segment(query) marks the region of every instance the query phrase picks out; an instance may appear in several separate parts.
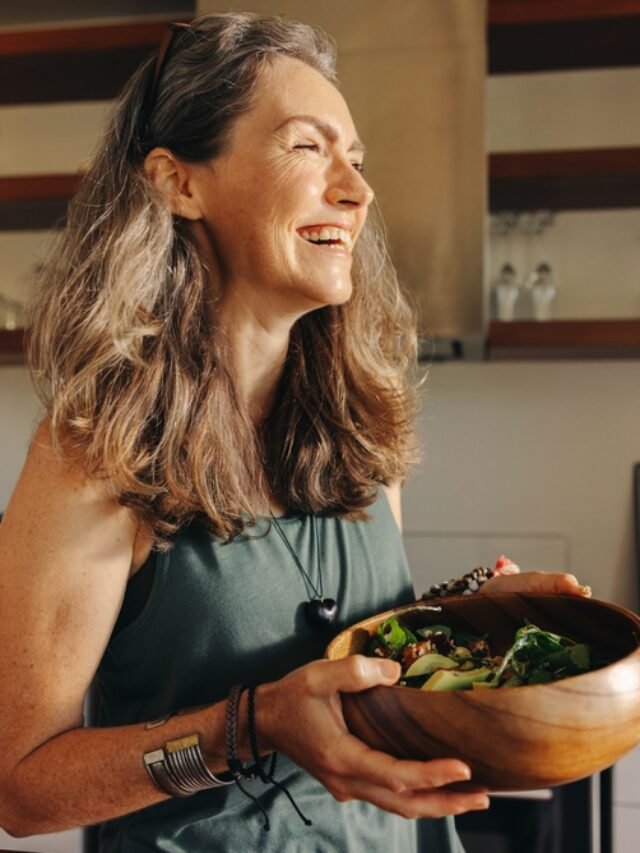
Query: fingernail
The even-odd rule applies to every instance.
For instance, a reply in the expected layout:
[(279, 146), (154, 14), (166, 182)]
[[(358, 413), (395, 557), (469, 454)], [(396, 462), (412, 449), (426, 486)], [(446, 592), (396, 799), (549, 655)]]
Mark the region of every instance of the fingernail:
[(376, 662), (380, 673), (384, 678), (396, 680), (400, 674), (400, 665), (396, 662), (389, 660), (380, 660)]
[(477, 797), (474, 801), (474, 807), (477, 809), (485, 809), (489, 808), (490, 803), (489, 796), (484, 795)]
[(581, 585), (580, 584), (579, 589), (581, 593), (584, 597), (589, 597), (589, 599), (592, 595), (592, 590), (590, 586), (586, 585)]

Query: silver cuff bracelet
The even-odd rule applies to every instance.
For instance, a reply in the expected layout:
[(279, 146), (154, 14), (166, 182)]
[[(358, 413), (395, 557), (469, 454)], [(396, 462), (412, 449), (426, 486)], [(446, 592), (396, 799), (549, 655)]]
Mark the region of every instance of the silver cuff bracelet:
[(165, 793), (175, 797), (185, 797), (206, 789), (232, 784), (235, 780), (229, 774), (213, 775), (206, 765), (201, 751), (199, 734), (195, 733), (168, 742), (161, 748), (145, 753), (143, 759), (145, 767), (156, 787)]

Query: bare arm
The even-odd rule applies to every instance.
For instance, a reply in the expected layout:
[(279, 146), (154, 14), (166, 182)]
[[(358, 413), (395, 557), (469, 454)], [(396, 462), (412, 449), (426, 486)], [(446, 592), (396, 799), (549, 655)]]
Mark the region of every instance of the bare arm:
[(161, 730), (146, 731), (141, 724), (115, 729), (83, 729), (83, 699), (110, 635), (120, 607), (131, 564), (136, 525), (129, 512), (116, 503), (103, 485), (88, 482), (79, 471), (64, 465), (54, 456), (45, 427), (39, 429), (0, 529), (0, 683), (3, 699), (0, 709), (0, 824), (13, 834), (33, 834), (84, 824), (132, 811), (162, 799), (145, 772), (140, 756), (172, 737), (198, 730), (212, 734), (204, 741), (212, 766), (222, 770), (225, 765), (220, 726), (223, 710), (221, 705), (169, 721)]
[[(207, 764), (214, 773), (226, 770), (223, 730), (224, 702), (170, 719), (163, 727), (146, 730), (143, 724), (101, 729), (82, 728), (83, 699), (113, 629), (131, 567), (137, 525), (129, 512), (114, 500), (103, 485), (87, 481), (80, 471), (59, 462), (50, 447), (46, 428), (40, 428), (0, 529), (0, 691), (0, 825), (13, 835), (32, 835), (98, 822), (146, 807), (165, 798), (152, 784), (142, 764), (142, 753), (159, 747), (172, 738), (199, 731)], [(361, 690), (379, 683), (391, 683), (399, 676), (397, 665), (391, 664), (392, 674), (382, 672), (386, 663), (356, 656), (341, 662), (317, 661), (297, 670), (281, 681), (259, 687), (257, 695), (259, 738), (263, 750), (279, 749), (315, 775), (337, 799), (364, 799), (405, 816), (436, 816), (484, 806), (476, 794), (452, 794), (438, 790), (439, 786), (467, 777), (468, 771), (460, 761), (401, 761), (371, 750), (348, 733), (341, 714), (339, 690)], [(247, 760), (246, 731), (240, 726), (241, 757)], [(240, 723), (247, 718), (241, 707)]]

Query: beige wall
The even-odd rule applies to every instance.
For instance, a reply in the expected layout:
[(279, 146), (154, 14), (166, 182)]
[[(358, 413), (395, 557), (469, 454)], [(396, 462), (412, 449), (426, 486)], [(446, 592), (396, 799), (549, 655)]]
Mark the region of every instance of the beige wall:
[[(407, 535), (425, 535), (421, 554), (413, 548), (415, 577), (422, 584), (429, 577), (454, 576), (470, 566), (451, 564), (436, 538), (446, 536), (450, 541), (449, 553), (453, 559), (461, 552), (455, 540), (472, 537), (491, 540), (492, 548), (511, 547), (511, 557), (529, 568), (572, 570), (593, 587), (596, 596), (636, 608), (638, 590), (633, 544), (632, 467), (640, 458), (640, 364), (636, 360), (628, 362), (452, 363), (432, 366), (429, 373), (421, 421), (426, 458), (405, 489), (404, 512)], [(482, 561), (499, 556), (481, 549), (471, 559)]]
[(638, 93), (640, 89), (640, 68), (623, 68), (492, 76), (487, 80), (487, 118), (488, 146), (490, 151), (543, 150), (570, 148), (582, 148), (632, 146), (640, 145), (640, 114)]
[(19, 367), (0, 367), (0, 513), (4, 510), (24, 460), (28, 442), (34, 428), (39, 409), (39, 405), (30, 383), (26, 369)]
[(105, 102), (74, 103), (7, 106), (0, 108), (0, 172), (3, 176), (27, 174), (75, 172), (90, 155), (110, 104)]

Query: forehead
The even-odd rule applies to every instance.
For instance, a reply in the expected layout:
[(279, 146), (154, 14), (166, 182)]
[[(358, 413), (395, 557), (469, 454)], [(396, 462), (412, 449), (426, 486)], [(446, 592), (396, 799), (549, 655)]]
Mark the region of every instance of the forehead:
[(348, 106), (338, 89), (319, 72), (299, 60), (287, 57), (277, 57), (266, 66), (257, 81), (252, 108), (237, 120), (235, 130), (242, 132), (243, 128), (255, 132), (272, 133), (291, 117), (312, 115), (326, 123), (333, 125), (344, 142), (350, 144), (356, 136), (356, 130)]

